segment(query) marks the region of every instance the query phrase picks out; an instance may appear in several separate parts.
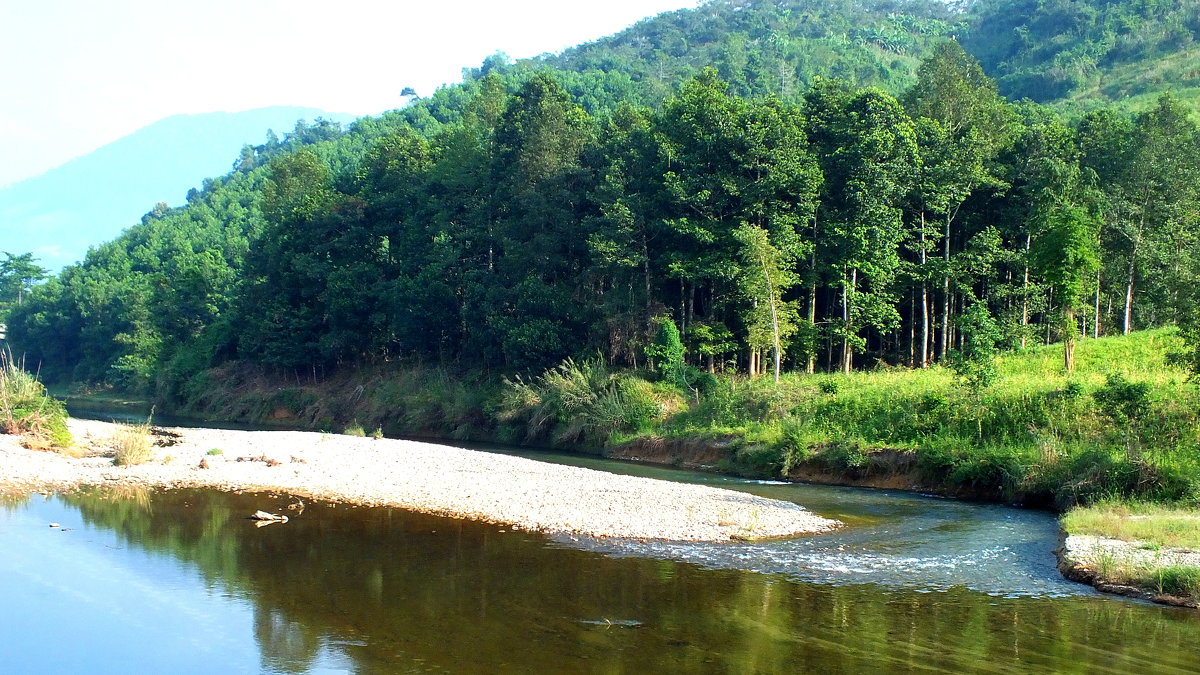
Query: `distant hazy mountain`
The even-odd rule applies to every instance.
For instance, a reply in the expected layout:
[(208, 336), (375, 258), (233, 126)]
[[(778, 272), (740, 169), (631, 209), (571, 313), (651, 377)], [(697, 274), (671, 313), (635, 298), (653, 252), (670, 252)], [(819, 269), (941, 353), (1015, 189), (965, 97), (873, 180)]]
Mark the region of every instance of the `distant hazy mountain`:
[(344, 123), (353, 122), (354, 116), (300, 107), (271, 107), (236, 113), (215, 113), (171, 116), (43, 174), (0, 190), (0, 250), (14, 253), (33, 252), (41, 265), (55, 271), (82, 258), (89, 247), (112, 239), (161, 201), (174, 205), (182, 204), (190, 187), (198, 187), (205, 178), (227, 174), (244, 144), (262, 144), (269, 129), (282, 138), (301, 118), (311, 122), (318, 117)]

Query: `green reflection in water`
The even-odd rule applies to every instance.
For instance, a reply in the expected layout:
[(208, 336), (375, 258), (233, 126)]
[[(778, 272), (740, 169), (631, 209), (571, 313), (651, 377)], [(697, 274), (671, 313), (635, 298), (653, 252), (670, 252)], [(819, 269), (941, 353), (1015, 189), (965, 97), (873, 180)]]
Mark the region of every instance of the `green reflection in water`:
[(549, 546), (543, 537), (470, 522), (416, 515), (396, 510), (310, 505), (289, 523), (257, 528), (243, 517), (257, 509), (283, 512), (290, 498), (193, 491), (117, 495), (98, 493), (62, 497), (91, 525), (111, 529), (130, 544), (177, 557), (197, 568), (208, 586), (251, 602), (263, 671), (304, 672), (332, 652), (358, 672), (436, 671), (473, 672), (881, 672), (1189, 672), (1199, 668), (1193, 650), (1200, 633), (1200, 618), (1194, 613), (1105, 598), (1003, 599), (963, 590), (933, 593), (889, 589), (869, 584), (839, 586), (796, 583), (774, 576), (727, 570), (708, 570), (670, 561), (609, 557), (593, 552)]

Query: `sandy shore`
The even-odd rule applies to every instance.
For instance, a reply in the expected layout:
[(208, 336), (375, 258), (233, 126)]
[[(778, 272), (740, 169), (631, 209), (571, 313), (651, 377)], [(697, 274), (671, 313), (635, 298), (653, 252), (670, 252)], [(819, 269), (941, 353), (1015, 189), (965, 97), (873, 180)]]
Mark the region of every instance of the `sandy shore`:
[(153, 462), (123, 468), (112, 464), (111, 440), (117, 424), (72, 419), (69, 426), (84, 456), (77, 458), (22, 448), (13, 436), (0, 436), (0, 488), (30, 492), (69, 489), (83, 485), (132, 484), (166, 488), (201, 487), (225, 490), (276, 491), (305, 497), (365, 505), (388, 505), (421, 512), (487, 521), (541, 532), (690, 541), (725, 541), (733, 539), (780, 537), (828, 530), (840, 525), (793, 504), (717, 488), (626, 476), (429, 443), (304, 432), (168, 428), (159, 441), (175, 444), (156, 448)]

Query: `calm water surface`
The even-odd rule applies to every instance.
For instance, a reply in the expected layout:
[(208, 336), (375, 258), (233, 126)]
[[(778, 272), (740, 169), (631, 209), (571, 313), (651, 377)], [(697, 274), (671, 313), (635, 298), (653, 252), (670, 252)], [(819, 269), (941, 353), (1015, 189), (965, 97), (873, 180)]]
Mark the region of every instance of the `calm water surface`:
[[(755, 545), (691, 545), (553, 538), (470, 522), (411, 514), (397, 510), (308, 504), (290, 523), (258, 528), (244, 517), (257, 509), (287, 512), (288, 497), (196, 491), (127, 491), (10, 500), (0, 510), (0, 672), (379, 672), (728, 672), (1042, 672), (1145, 673), (1200, 672), (1200, 613), (1105, 597), (1061, 579), (1053, 569), (1054, 519), (1048, 514), (877, 491), (760, 483), (603, 461), (602, 467), (675, 480), (715, 483), (796, 502), (848, 523), (836, 534)], [(599, 459), (538, 455), (545, 459), (593, 465)]]

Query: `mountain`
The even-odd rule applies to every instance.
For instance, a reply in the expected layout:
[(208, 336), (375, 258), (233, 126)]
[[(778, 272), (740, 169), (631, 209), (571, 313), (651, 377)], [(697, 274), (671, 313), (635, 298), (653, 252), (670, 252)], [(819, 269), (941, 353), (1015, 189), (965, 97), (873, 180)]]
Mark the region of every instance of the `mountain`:
[(705, 66), (713, 66), (740, 96), (778, 95), (787, 100), (799, 96), (818, 77), (837, 78), (854, 86), (876, 86), (896, 95), (915, 81), (917, 67), (939, 41), (956, 38), (997, 81), (1001, 94), (1013, 100), (1028, 98), (1066, 112), (1079, 113), (1109, 104), (1132, 111), (1150, 108), (1165, 90), (1194, 105), (1200, 98), (1200, 0), (966, 0), (958, 3), (935, 0), (710, 0), (697, 7), (668, 12), (644, 20), (619, 33), (551, 55), (525, 61), (567, 71), (630, 78), (641, 102), (654, 104)]
[(270, 128), (282, 134), (292, 129), (298, 120), (321, 118), (336, 122), (351, 122), (355, 117), (311, 108), (277, 106), (235, 113), (222, 112), (171, 116), (50, 171), (0, 190), (0, 249), (16, 253), (32, 251), (41, 265), (55, 271), (82, 258), (89, 247), (113, 239), (125, 228), (136, 223), (159, 202), (182, 204), (189, 188), (199, 187), (204, 179), (227, 173), (244, 144), (261, 143)]

